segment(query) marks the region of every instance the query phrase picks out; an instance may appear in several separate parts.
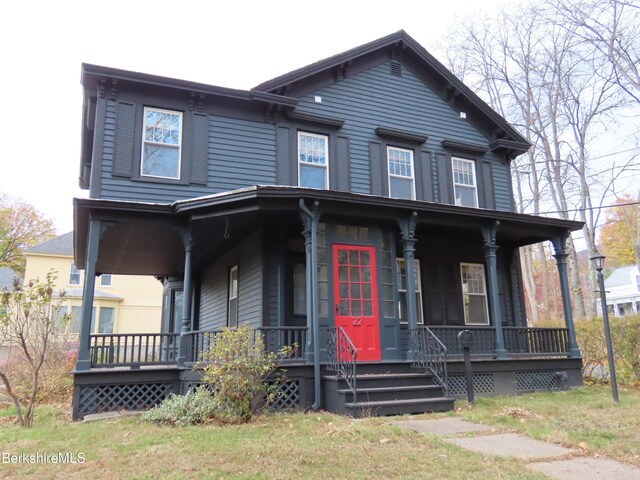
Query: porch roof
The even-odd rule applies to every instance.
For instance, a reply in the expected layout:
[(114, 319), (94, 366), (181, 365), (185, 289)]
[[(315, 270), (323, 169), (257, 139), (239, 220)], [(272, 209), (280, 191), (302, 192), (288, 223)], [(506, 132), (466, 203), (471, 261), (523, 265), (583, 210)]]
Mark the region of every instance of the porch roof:
[(319, 203), (322, 215), (350, 217), (360, 220), (380, 220), (393, 221), (416, 212), (418, 229), (433, 232), (442, 231), (466, 235), (473, 231), (479, 235), (479, 228), (496, 222), (500, 223), (497, 238), (498, 245), (521, 246), (540, 242), (583, 228), (580, 222), (493, 210), (457, 206), (424, 201), (399, 199), (356, 193), (283, 186), (254, 186), (237, 190), (163, 204), (157, 204), (96, 199), (74, 199), (75, 234), (74, 239), (75, 263), (81, 267), (85, 264), (89, 222), (92, 218), (104, 221), (96, 273), (150, 274), (164, 277), (182, 272), (184, 250), (181, 233), (185, 227), (191, 226), (193, 234), (193, 251), (195, 260), (218, 245), (222, 246), (228, 238), (229, 219), (233, 219), (236, 237), (261, 225), (281, 221), (283, 213), (298, 214), (300, 200)]

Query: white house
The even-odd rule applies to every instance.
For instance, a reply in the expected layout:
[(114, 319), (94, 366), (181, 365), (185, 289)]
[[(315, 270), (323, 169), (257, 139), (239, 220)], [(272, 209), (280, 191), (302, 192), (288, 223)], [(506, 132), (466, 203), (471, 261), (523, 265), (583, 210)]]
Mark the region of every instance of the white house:
[(605, 281), (605, 289), (607, 292), (607, 305), (610, 312), (617, 316), (622, 316), (636, 314), (640, 311), (640, 270), (638, 265), (631, 265), (615, 269)]

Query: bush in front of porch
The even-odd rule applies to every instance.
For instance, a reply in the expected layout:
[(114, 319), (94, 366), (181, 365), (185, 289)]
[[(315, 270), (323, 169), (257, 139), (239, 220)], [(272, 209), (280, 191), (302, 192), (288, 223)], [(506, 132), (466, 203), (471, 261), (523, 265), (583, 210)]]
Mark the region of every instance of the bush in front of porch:
[(203, 423), (210, 419), (223, 423), (245, 423), (252, 419), (258, 411), (272, 403), (280, 391), (279, 386), (286, 379), (281, 375), (273, 382), (274, 372), (279, 369), (282, 360), (290, 356), (297, 346), (280, 348), (277, 352), (267, 351), (261, 334), (246, 326), (242, 325), (234, 329), (225, 329), (212, 336), (210, 347), (203, 353), (199, 363), (195, 364), (193, 369), (202, 369), (203, 373), (200, 386), (184, 395), (173, 395), (145, 414), (144, 418), (154, 422), (179, 425), (191, 425)]

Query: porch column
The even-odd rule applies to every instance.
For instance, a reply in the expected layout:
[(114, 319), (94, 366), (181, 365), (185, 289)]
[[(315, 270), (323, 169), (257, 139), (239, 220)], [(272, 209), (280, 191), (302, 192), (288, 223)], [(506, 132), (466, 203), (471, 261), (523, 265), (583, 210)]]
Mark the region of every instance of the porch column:
[(496, 243), (496, 236), (499, 223), (496, 221), (492, 226), (482, 228), (482, 232), (484, 241), (484, 252), (487, 271), (487, 279), (490, 309), (494, 325), (496, 337), (496, 359), (507, 359), (507, 352), (505, 348), (504, 337), (502, 326), (502, 318), (500, 305), (498, 281), (497, 266), (497, 257), (496, 252), (499, 247)]
[[(414, 263), (416, 238), (415, 237), (415, 230), (417, 213), (413, 212), (410, 217), (401, 220), (399, 223), (401, 234), (401, 243), (405, 265), (406, 283), (406, 298), (407, 320), (409, 330), (409, 334), (411, 338), (417, 328), (417, 310), (415, 290), (415, 267)], [(407, 352), (407, 360), (413, 360), (414, 352), (410, 347)]]
[(183, 231), (183, 239), (185, 251), (184, 273), (183, 286), (182, 319), (179, 341), (177, 363), (177, 367), (184, 367), (185, 361), (197, 361), (191, 357), (190, 352), (191, 347), (188, 334), (191, 329), (191, 265), (192, 243), (191, 231), (189, 227)]
[(91, 366), (90, 353), (90, 340), (96, 272), (96, 268), (102, 225), (100, 220), (91, 219), (89, 225), (83, 293), (83, 298), (81, 310), (81, 324), (78, 347), (78, 355), (76, 365), (76, 370), (90, 370)]
[(306, 287), (305, 291), (306, 297), (306, 318), (307, 330), (305, 350), (305, 362), (309, 364), (313, 363), (313, 327), (312, 323), (313, 313), (313, 294), (311, 286), (313, 279), (311, 264), (312, 266), (312, 218), (305, 214), (301, 214), (301, 218), (304, 226), (302, 233), (305, 241), (305, 269)]
[(565, 234), (556, 236), (552, 240), (554, 248), (556, 261), (559, 274), (559, 279), (566, 327), (568, 331), (569, 357), (574, 358), (580, 358), (581, 354), (576, 339), (575, 330), (572, 312), (571, 299), (571, 295), (569, 285), (567, 267), (567, 260), (568, 254), (566, 251), (566, 242), (570, 233), (566, 232)]

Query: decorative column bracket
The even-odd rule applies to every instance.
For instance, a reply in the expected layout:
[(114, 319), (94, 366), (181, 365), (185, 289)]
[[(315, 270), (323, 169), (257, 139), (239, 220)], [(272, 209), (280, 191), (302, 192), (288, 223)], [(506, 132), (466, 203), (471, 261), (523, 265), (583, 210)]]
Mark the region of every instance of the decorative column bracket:
[(557, 235), (552, 238), (552, 242), (555, 252), (554, 257), (556, 260), (559, 277), (563, 307), (563, 311), (565, 319), (565, 324), (568, 331), (569, 357), (574, 358), (580, 358), (581, 354), (577, 343), (571, 303), (571, 295), (568, 278), (567, 263), (568, 254), (566, 250), (567, 241), (570, 235), (570, 231), (566, 231), (561, 234)]
[(508, 355), (505, 347), (499, 294), (497, 264), (497, 256), (496, 252), (499, 247), (496, 242), (497, 232), (500, 224), (499, 220), (489, 225), (481, 228), (484, 244), (483, 248), (484, 252), (487, 270), (490, 309), (495, 330), (496, 338), (496, 359), (506, 359)]
[(183, 287), (182, 317), (178, 348), (178, 355), (176, 361), (178, 368), (183, 368), (186, 361), (190, 360), (195, 362), (198, 359), (187, 357), (191, 350), (190, 339), (188, 334), (191, 329), (191, 261), (193, 241), (192, 238), (191, 225), (183, 227), (180, 231), (185, 251)]
[[(415, 244), (417, 240), (415, 237), (415, 229), (417, 221), (417, 212), (413, 211), (409, 217), (398, 220), (401, 236), (400, 242), (402, 246), (404, 262), (405, 262), (406, 286), (406, 306), (407, 320), (410, 336), (412, 336), (417, 328), (417, 308), (415, 290), (415, 266), (414, 262), (415, 254)], [(414, 359), (414, 353), (410, 348), (407, 353), (407, 359), (411, 361)]]

